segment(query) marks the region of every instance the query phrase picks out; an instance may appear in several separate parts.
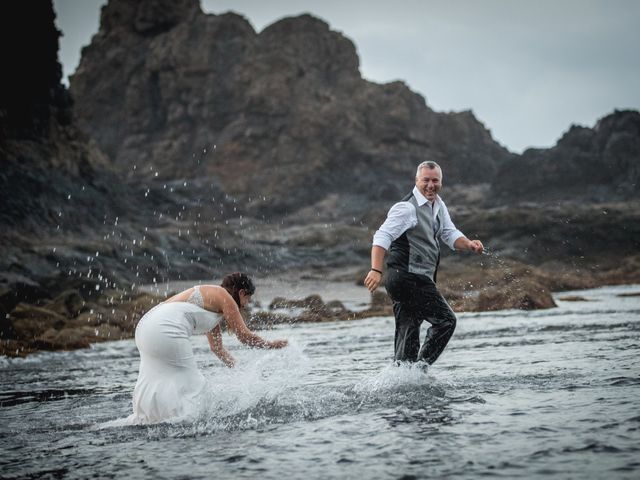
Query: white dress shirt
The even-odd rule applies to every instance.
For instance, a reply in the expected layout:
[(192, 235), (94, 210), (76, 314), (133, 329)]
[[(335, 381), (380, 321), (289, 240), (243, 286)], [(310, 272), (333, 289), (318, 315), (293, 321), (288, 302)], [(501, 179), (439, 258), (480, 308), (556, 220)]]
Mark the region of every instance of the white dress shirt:
[[(418, 222), (415, 208), (413, 204), (407, 201), (399, 202), (392, 206), (388, 213), (385, 221), (375, 233), (373, 239), (373, 244), (388, 250), (392, 242), (398, 238), (407, 230), (416, 226)], [(443, 212), (443, 224), (439, 236), (441, 240), (453, 250), (455, 250), (454, 244), (457, 239), (465, 235), (456, 228), (451, 219), (447, 207), (438, 194), (432, 205), (433, 217), (436, 222), (438, 213), (442, 208)], [(421, 194), (417, 187), (414, 187), (413, 192), (419, 206), (423, 206), (429, 200)]]

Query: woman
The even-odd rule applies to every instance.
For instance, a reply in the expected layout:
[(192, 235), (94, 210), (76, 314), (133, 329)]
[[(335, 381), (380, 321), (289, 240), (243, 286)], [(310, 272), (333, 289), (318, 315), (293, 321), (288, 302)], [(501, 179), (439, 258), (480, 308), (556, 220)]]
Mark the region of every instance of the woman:
[(234, 332), (241, 342), (252, 347), (272, 349), (286, 347), (287, 340), (267, 341), (248, 329), (240, 313), (240, 308), (244, 308), (250, 301), (255, 289), (251, 280), (246, 274), (234, 273), (224, 277), (221, 286), (207, 285), (192, 287), (170, 298), (153, 308), (143, 316), (136, 328), (135, 341), (140, 354), (139, 376), (134, 390), (133, 403), (133, 413), (128, 420), (133, 423), (152, 423), (185, 417), (194, 409), (196, 398), (205, 384), (205, 379), (197, 367), (189, 338), (193, 334), (206, 333), (212, 352), (228, 367), (234, 367), (234, 359), (222, 344), (220, 321), (224, 318), (230, 331)]

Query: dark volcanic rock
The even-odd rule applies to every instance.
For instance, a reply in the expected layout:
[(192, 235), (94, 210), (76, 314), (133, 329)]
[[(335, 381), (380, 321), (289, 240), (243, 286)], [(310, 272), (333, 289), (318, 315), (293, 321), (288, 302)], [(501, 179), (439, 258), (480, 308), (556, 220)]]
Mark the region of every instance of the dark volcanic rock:
[[(18, 355), (42, 348), (73, 348), (97, 341), (131, 336), (134, 322), (150, 302), (135, 303), (130, 298), (136, 284), (181, 277), (194, 278), (214, 275), (216, 267), (225, 272), (242, 264), (254, 266), (263, 265), (256, 251), (247, 254), (233, 227), (226, 224), (232, 204), (211, 181), (194, 180), (195, 188), (189, 189), (184, 181), (143, 184), (124, 180), (93, 142), (76, 128), (71, 115), (71, 105), (65, 88), (60, 84), (61, 70), (57, 59), (58, 37), (51, 2), (24, 3), (4, 2), (0, 7), (1, 19), (12, 21), (14, 38), (5, 39), (8, 29), (2, 29), (4, 62), (0, 103), (0, 205), (0, 353)], [(175, 2), (157, 3), (163, 13), (159, 18), (153, 10), (140, 10), (135, 19), (135, 30), (152, 36), (182, 19), (183, 5)], [(205, 225), (197, 224), (200, 217), (208, 219)], [(119, 291), (105, 293), (115, 286)], [(81, 333), (71, 333), (76, 326)]]
[(500, 289), (489, 289), (480, 293), (475, 310), (478, 311), (492, 311), (508, 309), (512, 309), (529, 310), (553, 308), (557, 306), (551, 295), (551, 293), (545, 286), (535, 282), (529, 283), (522, 283), (516, 286), (511, 285)]
[[(55, 15), (51, 2), (44, 1), (34, 5), (29, 2), (0, 2), (0, 16), (2, 23), (0, 30), (0, 48), (2, 52), (3, 74), (0, 83), (0, 141), (7, 138), (38, 139), (48, 134), (52, 118), (61, 125), (69, 124), (71, 116), (71, 103), (67, 91), (60, 83), (62, 70), (57, 58), (59, 32), (54, 23)], [(17, 28), (23, 26), (28, 24), (28, 28)]]
[[(223, 270), (265, 266), (259, 247), (249, 250), (238, 237), (236, 227), (225, 222), (235, 214), (234, 200), (224, 195), (215, 180), (186, 180), (127, 181), (91, 139), (77, 129), (71, 115), (71, 106), (66, 90), (60, 83), (61, 69), (57, 59), (58, 37), (51, 2), (42, 2), (30, 9), (18, 2), (4, 2), (0, 8), (17, 28), (18, 37), (3, 43), (2, 48), (8, 50), (3, 81), (14, 90), (3, 90), (0, 105), (0, 205), (0, 245), (4, 254), (0, 257), (0, 271), (24, 277), (28, 283), (15, 284), (10, 293), (2, 292), (2, 311), (12, 308), (18, 301), (32, 301), (25, 289), (29, 282), (39, 286), (42, 279), (57, 278), (69, 288), (77, 288), (83, 296), (117, 284), (128, 288), (133, 284), (165, 280), (169, 278), (193, 278), (214, 276), (216, 267)], [(190, 11), (186, 2), (159, 2), (137, 10), (132, 31), (152, 37), (185, 19), (182, 13), (199, 10), (197, 1)], [(121, 30), (117, 18), (129, 19), (130, 2), (119, 2), (110, 29)], [(22, 42), (35, 50), (28, 63), (10, 46)], [(73, 278), (80, 279), (89, 286), (71, 285)], [(60, 285), (42, 285), (43, 289), (61, 290)], [(42, 26), (34, 36), (34, 26)]]
[(538, 201), (564, 200), (581, 198), (591, 202), (606, 202), (618, 199), (638, 198), (640, 194), (640, 111), (617, 111), (600, 119), (594, 128), (574, 126), (551, 149), (532, 149), (525, 151), (521, 157), (514, 158), (502, 164), (492, 186), (493, 194), (498, 200), (511, 199)]
[(15, 333), (17, 339), (28, 341), (32, 340), (49, 329), (59, 329), (64, 327), (66, 321), (65, 317), (48, 309), (22, 303), (17, 305), (10, 315), (9, 319), (12, 325), (12, 329)]
[[(617, 267), (620, 258), (640, 252), (640, 201), (635, 201), (612, 203), (564, 202), (532, 203), (477, 210), (462, 209), (456, 216), (456, 225), (471, 238), (480, 238), (491, 251), (499, 254), (501, 258), (515, 259), (531, 265), (539, 265), (557, 263), (599, 270)], [(449, 255), (446, 248), (442, 250), (445, 255)]]
[(51, 311), (70, 318), (74, 318), (79, 315), (86, 305), (86, 302), (77, 290), (66, 290), (55, 298), (49, 303), (44, 305), (44, 307)]
[[(442, 114), (432, 111), (421, 96), (412, 92), (401, 82), (379, 85), (362, 80), (358, 68), (359, 62), (353, 42), (318, 19), (308, 15), (280, 20), (257, 34), (243, 17), (230, 13), (218, 16), (203, 14), (192, 1), (173, 6), (170, 22), (162, 20), (162, 28), (140, 29), (133, 20), (144, 11), (155, 11), (167, 2), (111, 0), (102, 13), (100, 31), (83, 51), (80, 66), (70, 81), (76, 117), (120, 170), (138, 178), (192, 178), (206, 176), (215, 178), (226, 193), (245, 199), (261, 200), (255, 207), (272, 214), (312, 204), (333, 193), (361, 194), (367, 199), (397, 200), (404, 192), (404, 184), (420, 160), (431, 159), (443, 163), (448, 181), (487, 182), (510, 154), (493, 140), (489, 132), (470, 112)], [(204, 160), (198, 154), (206, 149), (212, 153)], [(367, 211), (360, 201), (360, 211)]]

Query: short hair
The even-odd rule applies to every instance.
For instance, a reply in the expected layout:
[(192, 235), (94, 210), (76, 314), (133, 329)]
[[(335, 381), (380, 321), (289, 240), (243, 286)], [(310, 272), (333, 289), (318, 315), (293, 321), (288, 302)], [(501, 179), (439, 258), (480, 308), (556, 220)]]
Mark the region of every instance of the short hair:
[(436, 162), (432, 161), (424, 161), (418, 165), (416, 172), (416, 176), (419, 176), (420, 170), (424, 168), (434, 169), (438, 169), (442, 172), (441, 168)]

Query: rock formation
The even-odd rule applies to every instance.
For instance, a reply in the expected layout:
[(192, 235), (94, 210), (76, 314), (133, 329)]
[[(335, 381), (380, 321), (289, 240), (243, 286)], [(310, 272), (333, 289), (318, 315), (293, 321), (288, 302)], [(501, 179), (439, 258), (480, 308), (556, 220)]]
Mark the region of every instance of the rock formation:
[(610, 202), (616, 200), (638, 199), (640, 195), (640, 111), (623, 110), (614, 112), (600, 119), (594, 128), (572, 126), (552, 149), (528, 149), (522, 156), (511, 159), (500, 166), (492, 185), (493, 196), (499, 201), (507, 199), (517, 199), (523, 201), (540, 201), (541, 195), (545, 201), (572, 200), (578, 199), (592, 203)]
[(79, 68), (70, 80), (77, 120), (124, 174), (151, 180), (211, 177), (228, 194), (244, 199), (262, 200), (252, 207), (273, 215), (313, 204), (332, 194), (361, 195), (360, 204), (377, 199), (394, 200), (403, 195), (416, 164), (428, 158), (444, 164), (448, 182), (487, 182), (511, 154), (492, 139), (489, 132), (470, 112), (436, 113), (427, 106), (424, 99), (401, 82), (380, 85), (363, 80), (358, 70), (359, 62), (353, 42), (318, 19), (308, 15), (280, 20), (258, 34), (244, 18), (232, 13), (220, 15), (203, 14), (196, 0), (181, 2), (155, 21), (146, 13), (164, 10), (166, 1), (146, 0), (138, 2), (111, 0), (102, 12), (100, 30), (83, 52)]

